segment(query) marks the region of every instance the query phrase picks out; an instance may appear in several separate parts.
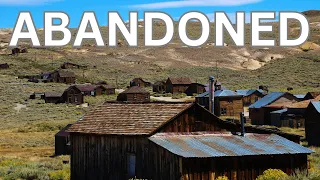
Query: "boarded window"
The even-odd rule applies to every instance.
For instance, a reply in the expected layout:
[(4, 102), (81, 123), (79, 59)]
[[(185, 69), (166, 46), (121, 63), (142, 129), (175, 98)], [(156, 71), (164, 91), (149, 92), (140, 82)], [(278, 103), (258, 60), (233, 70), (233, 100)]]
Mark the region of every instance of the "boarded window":
[(74, 102), (77, 103), (78, 103), (78, 96), (76, 94), (74, 97)]
[(135, 154), (128, 154), (127, 157), (127, 172), (129, 177), (131, 178), (135, 177), (136, 163), (136, 158)]

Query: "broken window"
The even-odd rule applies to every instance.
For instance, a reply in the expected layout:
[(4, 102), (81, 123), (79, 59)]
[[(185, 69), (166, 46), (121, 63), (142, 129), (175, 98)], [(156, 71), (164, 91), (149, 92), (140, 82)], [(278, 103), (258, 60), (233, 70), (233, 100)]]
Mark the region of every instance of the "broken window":
[(227, 113), (227, 109), (225, 108), (221, 108), (221, 113), (219, 114), (224, 115), (228, 114)]
[(128, 154), (127, 155), (127, 172), (129, 177), (131, 178), (135, 176), (136, 164), (136, 158), (135, 154), (130, 153)]

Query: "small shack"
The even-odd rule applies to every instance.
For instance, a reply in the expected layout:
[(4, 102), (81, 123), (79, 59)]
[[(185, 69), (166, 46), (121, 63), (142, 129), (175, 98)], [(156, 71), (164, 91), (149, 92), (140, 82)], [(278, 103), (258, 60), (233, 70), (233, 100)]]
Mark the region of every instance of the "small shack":
[(74, 72), (66, 71), (55, 71), (53, 75), (54, 82), (61, 83), (71, 84), (75, 84), (75, 81), (76, 77)]
[(166, 91), (166, 86), (165, 82), (166, 84), (165, 80), (161, 81), (156, 81), (153, 85), (153, 92), (160, 93), (165, 93)]
[(187, 77), (176, 77), (178, 78), (173, 77), (169, 77), (166, 82), (166, 92), (169, 93), (176, 94), (181, 93), (185, 93), (188, 88), (192, 83), (191, 79)]
[[(71, 180), (98, 179), (106, 179), (119, 180), (132, 178), (162, 180), (213, 179), (224, 174), (231, 180), (253, 180), (265, 170), (271, 168), (282, 169), (288, 174), (292, 173), (297, 169), (307, 169), (307, 157), (312, 151), (279, 135), (270, 134), (263, 130), (245, 126), (245, 131), (242, 130), (241, 125), (222, 120), (217, 117), (196, 103), (140, 103), (108, 102), (86, 114), (82, 120), (78, 121), (69, 128), (71, 144)], [(248, 133), (241, 136), (239, 131)], [(255, 131), (263, 133), (251, 132)]]
[(44, 96), (45, 103), (59, 103), (61, 99), (63, 93), (59, 92), (46, 92), (45, 91)]
[(286, 104), (290, 104), (294, 103), (299, 102), (299, 99), (298, 99), (293, 95), (289, 93), (285, 92), (271, 92), (253, 104), (249, 106), (249, 117), (253, 125), (271, 125), (271, 112), (283, 109), (285, 103)]
[(187, 96), (192, 96), (196, 94), (196, 95), (201, 94), (205, 92), (206, 92), (206, 85), (205, 85), (198, 83), (192, 83), (192, 85), (191, 83), (187, 89), (186, 88), (185, 94), (189, 95)]
[(309, 105), (306, 111), (305, 124), (305, 129), (306, 137), (309, 146), (320, 146), (320, 133), (319, 129), (320, 125), (320, 101), (312, 101)]
[(73, 124), (68, 124), (67, 126), (62, 129), (56, 134), (55, 135), (55, 156), (64, 155), (69, 155), (71, 151), (70, 146), (70, 137), (69, 132), (66, 132), (66, 130)]
[(9, 67), (10, 66), (6, 63), (2, 64), (0, 64), (0, 69), (8, 69)]
[(239, 95), (243, 96), (243, 106), (247, 107), (251, 105), (252, 104), (253, 104), (263, 97), (264, 97), (264, 95), (263, 91), (259, 89), (260, 90), (256, 90), (252, 89), (254, 90), (236, 90), (236, 93)]
[(134, 79), (130, 81), (130, 87), (135, 86), (142, 87), (142, 88), (146, 87), (150, 87), (152, 85), (151, 83), (146, 81), (141, 78), (134, 78)]
[(129, 88), (121, 93), (117, 96), (117, 101), (134, 102), (150, 102), (150, 93), (144, 89), (140, 87), (136, 86), (133, 86)]

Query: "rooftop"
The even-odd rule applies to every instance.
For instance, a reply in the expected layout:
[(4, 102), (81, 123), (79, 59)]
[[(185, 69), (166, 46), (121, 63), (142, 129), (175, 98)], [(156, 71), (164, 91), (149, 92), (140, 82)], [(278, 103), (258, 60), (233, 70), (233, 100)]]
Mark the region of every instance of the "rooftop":
[[(229, 90), (218, 90), (214, 92), (214, 97), (228, 97), (233, 96), (235, 97), (242, 96), (237, 94), (233, 91)], [(201, 94), (196, 97), (209, 97), (209, 92), (205, 92)]]
[(84, 116), (83, 119), (75, 123), (69, 130), (71, 132), (88, 133), (92, 134), (125, 135), (147, 135), (155, 131), (161, 126), (185, 110), (194, 103), (106, 103), (91, 111)]
[(263, 90), (259, 90), (261, 89), (257, 90), (236, 90), (236, 93), (239, 95), (245, 96), (249, 96), (254, 93), (257, 92), (261, 93), (262, 95), (264, 93)]
[(311, 103), (320, 114), (320, 101), (312, 101)]
[(74, 86), (79, 89), (79, 90), (83, 92), (90, 91), (94, 91), (96, 88), (100, 86), (101, 85), (86, 84), (82, 84)]
[(251, 108), (260, 108), (268, 105), (275, 101), (287, 93), (284, 92), (272, 92), (270, 93), (259, 100), (250, 106), (248, 107)]
[(60, 97), (64, 94), (61, 92), (45, 92), (44, 95), (46, 97)]
[(261, 155), (270, 155), (293, 154), (308, 154), (313, 153), (313, 151), (298, 144), (288, 140), (280, 136), (273, 134), (251, 134), (249, 133), (244, 136), (234, 135), (230, 133), (219, 134), (205, 133), (158, 133), (153, 136), (149, 137), (149, 140), (166, 149), (172, 153), (182, 157), (189, 158), (197, 158), (220, 157), (248, 156)]

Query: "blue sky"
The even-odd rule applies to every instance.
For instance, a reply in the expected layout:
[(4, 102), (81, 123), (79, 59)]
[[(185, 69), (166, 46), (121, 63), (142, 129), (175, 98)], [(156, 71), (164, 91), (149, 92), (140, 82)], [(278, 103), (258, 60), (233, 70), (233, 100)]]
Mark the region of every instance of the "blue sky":
[(83, 11), (95, 11), (97, 17), (100, 25), (107, 25), (107, 11), (118, 11), (125, 21), (127, 20), (129, 11), (139, 11), (139, 18), (143, 18), (143, 11), (160, 11), (168, 13), (174, 18), (176, 18), (189, 11), (200, 11), (206, 14), (211, 14), (215, 11), (224, 11), (231, 14), (237, 11), (243, 11), (247, 12), (254, 11), (302, 11), (320, 8), (320, 0), (148, 0), (150, 1), (144, 0), (0, 0), (0, 28), (13, 28), (18, 15), (20, 11), (29, 11), (31, 12), (37, 28), (43, 27), (43, 15), (44, 11), (62, 11), (68, 14), (71, 22), (69, 27), (77, 27), (80, 21)]

